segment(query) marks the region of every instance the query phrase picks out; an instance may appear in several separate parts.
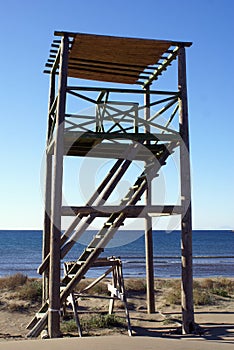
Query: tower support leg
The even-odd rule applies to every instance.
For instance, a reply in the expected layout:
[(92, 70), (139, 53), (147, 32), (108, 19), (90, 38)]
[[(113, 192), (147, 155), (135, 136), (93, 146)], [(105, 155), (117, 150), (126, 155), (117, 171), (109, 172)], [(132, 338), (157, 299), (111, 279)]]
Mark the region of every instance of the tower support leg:
[[(145, 222), (145, 243), (146, 265), (146, 274), (147, 296), (147, 310), (149, 314), (154, 313), (155, 311), (154, 283), (154, 277), (153, 254), (153, 246), (152, 223), (152, 218), (148, 215), (146, 215)], [(150, 117), (150, 90), (149, 86), (146, 87), (145, 102), (145, 120), (147, 121)], [(145, 198), (146, 206), (152, 206), (152, 184), (151, 180), (147, 179), (147, 188)], [(146, 133), (150, 131), (150, 125), (147, 125), (146, 129)], [(146, 141), (149, 142), (151, 141)]]
[(186, 68), (185, 48), (181, 47), (179, 51), (178, 60), (178, 82), (180, 94), (179, 103), (179, 118), (181, 142), (180, 147), (180, 161), (181, 183), (181, 204), (183, 208), (183, 214), (181, 220), (181, 256), (182, 270), (181, 293), (182, 317), (182, 329), (183, 333), (190, 333), (194, 331), (194, 317), (193, 294), (193, 278), (192, 255), (192, 223), (191, 200), (191, 191), (190, 168), (189, 145), (188, 109), (187, 100)]
[[(46, 148), (45, 181), (45, 191), (44, 216), (43, 239), (43, 243), (42, 262), (49, 253), (50, 249), (50, 243), (51, 221), (51, 208), (52, 202), (51, 204), (52, 186), (52, 154), (48, 153)], [(50, 78), (49, 102), (48, 105), (48, 114), (47, 137), (47, 148), (50, 142), (53, 122), (51, 112), (51, 108), (54, 102), (55, 96), (55, 74), (56, 73), (52, 72)], [(42, 280), (42, 304), (44, 304), (49, 297), (49, 269), (48, 266), (43, 273)]]
[[(52, 182), (51, 184), (52, 178), (52, 155), (48, 154), (46, 156), (46, 178), (45, 183), (46, 181), (45, 198), (45, 206), (44, 219), (43, 240), (43, 248), (42, 261), (45, 261), (44, 260), (48, 254), (50, 249), (50, 243), (51, 221), (51, 188)], [(44, 304), (48, 298), (49, 296), (49, 270), (47, 267), (46, 269), (43, 273), (42, 280), (42, 304)]]
[(145, 220), (145, 240), (146, 262), (146, 274), (147, 296), (147, 312), (150, 314), (155, 312), (155, 307), (154, 286), (154, 278), (153, 257), (153, 247), (152, 226), (152, 218), (148, 216), (147, 216)]
[(48, 330), (50, 338), (55, 338), (60, 336), (60, 250), (61, 228), (61, 217), (62, 195), (63, 166), (64, 144), (63, 140), (64, 136), (64, 123), (65, 115), (66, 97), (67, 75), (68, 55), (69, 43), (68, 38), (66, 35), (62, 38), (60, 56), (60, 69), (58, 87), (58, 103), (57, 107), (55, 136), (54, 155), (53, 187), (52, 196), (52, 216), (50, 247), (50, 252), (49, 283), (49, 297), (48, 320)]

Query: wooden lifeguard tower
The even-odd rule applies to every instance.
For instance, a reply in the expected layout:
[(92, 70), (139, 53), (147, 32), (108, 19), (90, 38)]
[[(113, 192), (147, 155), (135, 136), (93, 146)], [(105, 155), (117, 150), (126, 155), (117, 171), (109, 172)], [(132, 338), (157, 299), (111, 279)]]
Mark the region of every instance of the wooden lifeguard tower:
[[(145, 220), (145, 240), (147, 295), (148, 313), (155, 312), (152, 230), (152, 215), (171, 215), (176, 214), (181, 216), (181, 249), (182, 269), (181, 298), (183, 330), (187, 334), (194, 330), (194, 322), (192, 272), (192, 233), (188, 117), (185, 48), (192, 45), (188, 42), (181, 42), (118, 37), (64, 32), (54, 32), (56, 37), (52, 44), (45, 72), (50, 74), (50, 83), (46, 163), (45, 209), (43, 245), (43, 260), (38, 270), (43, 276), (43, 305), (40, 311), (40, 316), (32, 321), (29, 336), (37, 336), (47, 324), (50, 338), (60, 336), (60, 310), (62, 305), (99, 256), (126, 218), (140, 218)], [(115, 159), (114, 164), (89, 200), (82, 206), (64, 206), (62, 199), (64, 158), (68, 156)], [(180, 203), (168, 205), (152, 205), (152, 182), (171, 155), (178, 148), (180, 156)], [(106, 221), (81, 255), (61, 280), (61, 261), (97, 217), (107, 217)], [(104, 205), (134, 160), (144, 162), (144, 169), (136, 179), (118, 205)], [(173, 61), (178, 62), (178, 88), (173, 91), (163, 91), (155, 89), (159, 77), (164, 74)], [(93, 107), (94, 114), (70, 113), (68, 96), (72, 96), (78, 101), (86, 103)], [(72, 223), (62, 233), (61, 222), (63, 216), (73, 217)], [(167, 120), (164, 124), (158, 120), (162, 116)], [(143, 195), (145, 199), (143, 205), (138, 203)], [(96, 81), (90, 86), (87, 81)], [(156, 112), (152, 109), (160, 107)]]

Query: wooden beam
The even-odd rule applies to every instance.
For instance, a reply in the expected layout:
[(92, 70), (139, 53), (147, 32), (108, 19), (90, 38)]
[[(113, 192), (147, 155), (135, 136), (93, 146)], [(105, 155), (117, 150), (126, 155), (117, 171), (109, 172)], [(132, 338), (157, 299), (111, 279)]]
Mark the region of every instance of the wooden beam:
[(85, 37), (86, 36), (100, 36), (112, 38), (117, 38), (131, 40), (139, 40), (143, 42), (147, 42), (152, 43), (150, 42), (168, 43), (172, 45), (180, 46), (189, 47), (192, 45), (192, 42), (185, 42), (166, 40), (147, 39), (141, 38), (137, 38), (131, 37), (133, 38), (126, 37), (110, 36), (103, 35), (89, 34), (77, 32), (58, 31), (54, 31), (54, 35), (57, 36), (61, 36), (68, 35), (68, 37), (76, 38), (76, 35), (82, 36), (81, 35)]
[[(147, 294), (146, 299), (147, 297), (147, 310), (149, 314), (154, 313), (155, 311), (154, 285), (154, 279), (153, 246), (152, 223), (152, 217), (146, 214), (145, 219), (145, 244), (146, 266), (146, 274)], [(145, 122), (146, 120), (145, 129), (145, 133), (150, 133), (150, 124), (147, 123), (150, 118), (150, 89), (148, 85), (145, 92), (147, 92), (144, 96), (145, 100), (144, 105), (145, 103)], [(147, 182), (147, 186), (145, 194), (145, 198), (146, 206), (148, 207), (152, 205), (152, 183), (148, 178)], [(151, 141), (147, 140), (146, 143), (149, 147), (151, 142)]]
[(121, 208), (118, 206), (113, 206), (107, 205), (101, 206), (95, 206), (62, 206), (61, 213), (62, 216), (75, 216), (79, 214), (79, 213), (84, 216), (87, 216), (91, 214), (95, 214), (99, 217), (108, 217), (114, 213), (122, 212), (127, 215), (128, 218), (134, 218), (138, 217), (140, 218), (144, 218), (146, 214), (151, 216), (170, 215), (177, 215), (182, 213), (182, 209), (181, 206), (175, 205), (156, 205), (146, 206), (142, 205), (132, 206), (131, 205)]
[[(52, 155), (46, 152), (46, 157), (45, 180), (45, 195), (44, 214), (43, 237), (42, 258), (42, 262), (48, 254), (50, 250), (50, 243), (51, 221), (51, 208), (52, 202), (51, 204), (52, 186)], [(53, 122), (51, 116), (51, 109), (55, 102), (55, 75), (51, 74), (50, 78), (49, 99), (48, 107), (47, 136), (47, 145), (48, 145), (51, 133), (52, 125)], [(44, 272), (42, 278), (42, 303), (44, 304), (47, 299), (48, 299), (49, 295), (49, 269), (47, 268)]]
[[(43, 70), (43, 73), (47, 74), (51, 74), (51, 70)], [(59, 75), (59, 73), (57, 72), (53, 73), (56, 75)]]
[(149, 117), (149, 122), (153, 121), (155, 119), (161, 115), (167, 110), (171, 107), (176, 103), (178, 102), (178, 99), (176, 98), (174, 99), (173, 99), (164, 106), (157, 112), (153, 115), (154, 116)]
[[(93, 91), (104, 91), (108, 92), (117, 93), (141, 94), (145, 95), (146, 94), (146, 90), (144, 89), (138, 89), (118, 88), (109, 88), (97, 87), (77, 86), (69, 86), (68, 85), (67, 90), (88, 91), (92, 92)], [(154, 90), (150, 90), (150, 94), (165, 95), (178, 95), (178, 91), (168, 91)]]
[[(170, 96), (170, 97), (160, 100), (155, 101), (150, 103), (150, 107), (152, 107), (158, 104), (160, 104), (171, 100), (174, 99), (174, 96)], [(145, 106), (141, 106), (140, 105), (139, 110), (145, 108)]]
[(190, 168), (189, 143), (188, 109), (186, 75), (186, 63), (185, 48), (179, 48), (178, 61), (178, 82), (180, 94), (179, 105), (179, 119), (181, 140), (180, 151), (180, 161), (181, 183), (181, 203), (183, 210), (181, 221), (181, 243), (182, 275), (181, 290), (182, 312), (182, 325), (183, 333), (192, 333), (195, 329), (194, 318), (193, 295), (193, 279), (192, 256), (192, 224), (191, 201), (191, 191)]
[(67, 71), (69, 44), (68, 37), (64, 36), (62, 39), (60, 54), (60, 70), (58, 86), (58, 105), (56, 117), (56, 128), (55, 135), (54, 156), (53, 187), (52, 198), (52, 225), (50, 245), (50, 253), (51, 257), (50, 262), (49, 300), (48, 317), (48, 330), (50, 338), (55, 338), (60, 336), (60, 248), (61, 226), (61, 215), (62, 193), (63, 163), (64, 146), (63, 144), (64, 128), (66, 97)]
[[(50, 250), (50, 243), (51, 221), (51, 201), (52, 179), (52, 155), (48, 154), (46, 156), (46, 163), (45, 186), (45, 204), (44, 217), (43, 236), (42, 259), (43, 262)], [(44, 304), (47, 299), (48, 299), (49, 295), (49, 269), (47, 268), (44, 272), (42, 278), (42, 303)]]
[[(54, 113), (57, 106), (57, 98), (58, 97), (54, 98), (54, 100), (51, 106), (48, 114), (51, 115)], [(53, 73), (52, 72), (51, 77), (53, 77), (56, 75)]]
[(68, 91), (68, 93), (76, 97), (86, 100), (91, 103), (94, 104), (98, 103), (95, 101), (97, 100), (92, 99), (89, 97), (78, 93), (73, 91)]
[[(140, 140), (163, 141), (179, 141), (179, 133), (170, 134), (152, 133), (128, 133), (128, 134), (112, 132), (113, 133), (101, 132), (85, 132), (87, 133), (73, 131), (75, 132), (70, 132), (65, 135), (66, 140), (69, 141), (74, 142), (75, 140), (84, 139), (100, 139), (105, 140), (103, 139), (112, 140), (127, 140), (142, 141)], [(166, 129), (167, 131), (167, 128), (163, 128)]]

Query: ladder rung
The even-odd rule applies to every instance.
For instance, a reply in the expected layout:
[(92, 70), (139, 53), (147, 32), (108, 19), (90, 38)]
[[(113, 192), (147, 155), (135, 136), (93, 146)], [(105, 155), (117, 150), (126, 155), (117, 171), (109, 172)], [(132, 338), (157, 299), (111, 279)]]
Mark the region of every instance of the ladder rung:
[(85, 263), (85, 261), (83, 261), (77, 260), (75, 264), (73, 265), (78, 264), (76, 265), (81, 265)]
[(42, 313), (38, 312), (37, 314), (36, 312), (36, 318), (39, 319), (43, 318), (45, 314), (46, 313)]
[(88, 252), (92, 252), (96, 249), (94, 248), (86, 248), (85, 251)]
[(146, 168), (150, 167), (156, 164), (154, 163), (156, 162), (153, 162), (146, 164), (145, 167)]

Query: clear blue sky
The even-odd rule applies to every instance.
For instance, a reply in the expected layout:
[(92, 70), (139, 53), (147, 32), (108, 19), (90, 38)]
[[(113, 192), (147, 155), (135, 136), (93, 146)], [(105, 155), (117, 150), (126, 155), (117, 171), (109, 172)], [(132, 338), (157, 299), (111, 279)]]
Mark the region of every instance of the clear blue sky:
[(234, 185), (233, 141), (234, 119), (233, 112), (234, 70), (233, 66), (234, 58), (233, 40), (234, 28), (234, 0), (169, 0), (165, 1), (149, 0), (114, 0), (93, 1), (89, 0), (43, 0), (39, 1), (23, 0), (10, 0), (1, 2), (0, 13), (1, 41), (1, 63), (0, 67), (1, 87), (0, 103), (1, 109), (0, 147), (1, 155), (0, 189), (1, 193), (0, 229), (41, 228), (43, 219), (43, 204), (40, 181), (41, 164), (45, 142), (48, 92), (48, 76), (41, 73), (47, 57), (54, 30), (60, 30), (90, 33), (188, 41), (192, 41), (193, 45), (187, 52), (191, 148), (193, 193), (193, 226), (197, 229), (234, 229)]

